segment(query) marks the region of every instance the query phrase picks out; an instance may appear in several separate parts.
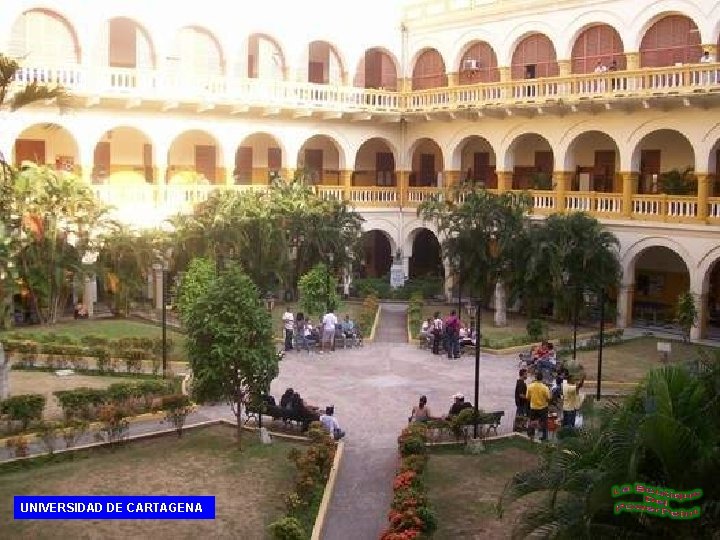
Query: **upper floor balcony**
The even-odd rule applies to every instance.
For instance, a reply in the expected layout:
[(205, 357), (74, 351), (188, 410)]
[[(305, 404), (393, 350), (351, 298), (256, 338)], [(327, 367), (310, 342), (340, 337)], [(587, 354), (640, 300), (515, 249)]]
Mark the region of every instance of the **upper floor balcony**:
[(563, 114), (580, 110), (603, 111), (619, 104), (650, 108), (662, 100), (664, 106), (672, 102), (680, 106), (701, 105), (720, 96), (720, 63), (667, 67), (510, 81), (472, 84), (401, 92), (337, 85), (219, 76), (208, 78), (126, 68), (88, 68), (73, 65), (53, 67), (23, 66), (15, 78), (18, 85), (34, 82), (62, 85), (87, 106), (119, 102), (123, 108), (170, 110), (193, 108), (196, 112), (214, 111), (218, 113), (237, 114), (255, 111), (268, 116), (285, 114), (300, 117), (318, 114), (335, 119), (347, 115), (369, 120), (373, 116), (395, 117), (441, 113), (478, 113), (492, 115), (507, 115), (520, 110), (533, 114), (545, 112)]

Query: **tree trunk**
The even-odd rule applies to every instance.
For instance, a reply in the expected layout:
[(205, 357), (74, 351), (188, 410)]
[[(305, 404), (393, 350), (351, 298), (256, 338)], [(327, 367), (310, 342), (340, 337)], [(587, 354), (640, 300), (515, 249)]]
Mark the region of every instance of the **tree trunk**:
[(237, 426), (236, 427), (236, 440), (239, 450), (242, 450), (242, 391), (239, 387), (236, 391), (235, 409)]
[(507, 325), (507, 309), (506, 294), (504, 284), (501, 280), (497, 280), (495, 288), (495, 307), (494, 322), (496, 327), (503, 327)]
[(3, 401), (9, 397), (9, 385), (10, 363), (9, 357), (5, 353), (2, 343), (0, 343), (0, 401)]

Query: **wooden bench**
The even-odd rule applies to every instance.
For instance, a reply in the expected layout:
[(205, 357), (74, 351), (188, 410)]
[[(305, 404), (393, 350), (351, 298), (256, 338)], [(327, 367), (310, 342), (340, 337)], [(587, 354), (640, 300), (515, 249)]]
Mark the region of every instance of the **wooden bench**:
[(270, 417), (273, 421), (282, 420), (284, 424), (294, 424), (300, 428), (309, 418), (310, 422), (319, 420), (319, 415), (311, 413), (309, 416), (301, 415), (295, 411), (282, 408), (276, 405), (272, 405), (266, 404), (262, 413), (258, 407), (248, 407), (246, 410), (247, 417), (245, 421), (246, 425), (251, 420), (255, 420), (256, 423), (259, 423), (261, 414), (265, 417)]

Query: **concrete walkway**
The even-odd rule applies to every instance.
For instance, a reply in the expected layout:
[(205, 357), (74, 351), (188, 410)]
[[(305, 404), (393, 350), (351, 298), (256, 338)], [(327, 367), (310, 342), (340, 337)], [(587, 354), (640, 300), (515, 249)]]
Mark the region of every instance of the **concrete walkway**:
[(407, 343), (407, 304), (382, 303), (380, 315), (378, 326), (376, 330), (375, 342), (392, 343)]

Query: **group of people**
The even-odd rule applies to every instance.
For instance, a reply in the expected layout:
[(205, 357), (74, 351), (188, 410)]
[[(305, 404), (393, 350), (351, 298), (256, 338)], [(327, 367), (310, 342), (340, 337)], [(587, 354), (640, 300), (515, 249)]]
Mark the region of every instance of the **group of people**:
[[(334, 406), (329, 406), (325, 407), (324, 413), (320, 413), (320, 408), (306, 403), (299, 393), (295, 391), (292, 387), (288, 387), (280, 398), (279, 407), (286, 412), (288, 418), (299, 418), (302, 422), (302, 430), (307, 431), (311, 423), (317, 421), (337, 440), (341, 439), (345, 434), (337, 420), (334, 416)], [(275, 399), (271, 396), (267, 396), (268, 404), (275, 405)]]
[(436, 312), (433, 317), (428, 319), (422, 323), (420, 334), (420, 339), (432, 353), (437, 355), (441, 354), (441, 348), (446, 354), (449, 359), (456, 359), (460, 358), (462, 348), (466, 346), (475, 346), (476, 338), (474, 329), (465, 326), (458, 316), (456, 311), (452, 310), (450, 314), (443, 319), (440, 313)]
[(452, 396), (453, 402), (448, 413), (445, 417), (437, 417), (433, 415), (427, 404), (427, 397), (424, 395), (421, 396), (417, 405), (413, 407), (408, 422), (426, 422), (434, 420), (450, 420), (459, 414), (462, 410), (474, 407), (470, 402), (465, 401), (465, 397), (462, 393), (458, 392)]
[(535, 369), (535, 380), (528, 385), (526, 381), (528, 377), (528, 369), (523, 368), (519, 370), (519, 375), (515, 389), (515, 402), (517, 409), (516, 413), (517, 417), (529, 420), (528, 427), (528, 435), (534, 438), (535, 430), (539, 428), (541, 440), (548, 440), (548, 422), (549, 412), (551, 407), (558, 411), (562, 410), (562, 427), (572, 429), (576, 427), (577, 412), (582, 402), (580, 391), (584, 384), (584, 379), (575, 380), (568, 370), (563, 368), (559, 369), (552, 385), (548, 385), (543, 379), (543, 370)]
[(359, 330), (353, 321), (347, 313), (343, 321), (339, 321), (332, 308), (324, 315), (318, 325), (313, 325), (311, 318), (306, 318), (301, 311), (294, 315), (288, 305), (282, 317), (284, 332), (284, 351), (291, 351), (297, 346), (299, 350), (304, 349), (308, 351), (313, 347), (320, 344), (319, 354), (330, 353), (335, 350), (336, 337), (341, 336), (346, 340), (351, 340), (354, 344), (359, 338)]

